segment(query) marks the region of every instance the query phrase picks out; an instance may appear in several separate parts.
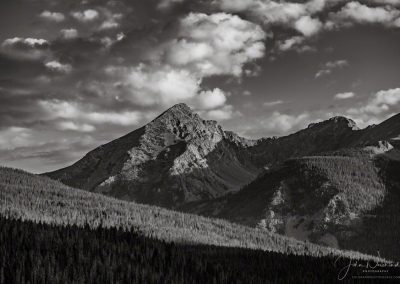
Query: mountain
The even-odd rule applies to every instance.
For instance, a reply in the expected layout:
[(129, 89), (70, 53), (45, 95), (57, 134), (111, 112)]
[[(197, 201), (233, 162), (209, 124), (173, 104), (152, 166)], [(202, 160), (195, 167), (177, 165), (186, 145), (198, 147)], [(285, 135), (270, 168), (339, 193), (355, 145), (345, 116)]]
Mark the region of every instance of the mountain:
[(185, 202), (211, 199), (237, 191), (243, 186), (253, 180), (260, 172), (261, 168), (252, 163), (249, 152), (244, 149), (254, 142), (240, 137), (231, 132), (226, 132), (214, 121), (203, 120), (183, 103), (174, 106), (145, 126), (105, 145), (99, 147), (71, 166), (45, 175), (71, 186), (94, 192), (99, 192), (122, 199), (172, 208)]
[(241, 137), (232, 132), (226, 131), (214, 121), (203, 120), (184, 104), (177, 104), (143, 127), (92, 151), (74, 165), (45, 175), (68, 185), (130, 201), (177, 209), (181, 211), (226, 219), (233, 222), (337, 248), (355, 249), (376, 255), (377, 251), (388, 257), (400, 259), (396, 236), (400, 230), (399, 226), (395, 221), (399, 213), (396, 209), (399, 200), (400, 183), (395, 173), (399, 169), (400, 151), (400, 115), (396, 115), (379, 124), (360, 130), (350, 118), (335, 117), (325, 121), (311, 124), (306, 128), (288, 136), (250, 140)]

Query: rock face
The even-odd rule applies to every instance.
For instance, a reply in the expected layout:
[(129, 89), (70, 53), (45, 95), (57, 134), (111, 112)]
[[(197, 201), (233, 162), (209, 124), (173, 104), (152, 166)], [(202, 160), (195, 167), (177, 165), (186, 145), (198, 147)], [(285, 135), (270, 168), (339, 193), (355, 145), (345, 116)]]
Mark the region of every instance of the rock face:
[(46, 174), (52, 178), (57, 179), (69, 185), (91, 191), (104, 193), (118, 198), (151, 204), (159, 205), (172, 208), (185, 202), (211, 199), (238, 191), (241, 187), (254, 179), (260, 173), (260, 168), (252, 163), (248, 149), (253, 143), (230, 132), (226, 132), (214, 121), (203, 120), (183, 103), (174, 106), (145, 126), (127, 135), (100, 147), (90, 152), (82, 159), (70, 167)]

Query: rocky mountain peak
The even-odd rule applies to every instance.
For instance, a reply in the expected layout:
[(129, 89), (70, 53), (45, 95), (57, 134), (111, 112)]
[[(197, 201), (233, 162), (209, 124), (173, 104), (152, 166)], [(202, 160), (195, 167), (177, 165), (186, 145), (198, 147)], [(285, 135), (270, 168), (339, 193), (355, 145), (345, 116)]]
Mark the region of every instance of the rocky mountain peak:
[(336, 116), (327, 120), (317, 123), (313, 123), (309, 124), (307, 129), (320, 127), (321, 128), (329, 127), (331, 128), (347, 130), (349, 128), (352, 130), (359, 130), (354, 120), (341, 116)]

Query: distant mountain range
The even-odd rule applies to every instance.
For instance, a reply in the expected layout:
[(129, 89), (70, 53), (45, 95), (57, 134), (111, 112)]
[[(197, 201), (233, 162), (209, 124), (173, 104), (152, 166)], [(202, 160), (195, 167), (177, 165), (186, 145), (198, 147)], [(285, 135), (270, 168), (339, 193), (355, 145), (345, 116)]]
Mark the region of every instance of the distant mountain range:
[(269, 231), (333, 247), (354, 249), (374, 254), (379, 250), (382, 255), (394, 258), (400, 258), (399, 246), (397, 239), (400, 229), (397, 219), (399, 214), (398, 207), (400, 199), (400, 179), (397, 174), (400, 169), (400, 115), (396, 115), (381, 124), (359, 129), (352, 120), (342, 117), (337, 117), (311, 125), (305, 129), (286, 137), (249, 140), (241, 137), (232, 132), (225, 131), (214, 121), (203, 120), (186, 105), (178, 103), (145, 126), (107, 144), (100, 146), (69, 167), (44, 174), (67, 185), (129, 201), (159, 206), (209, 216), (217, 217)]

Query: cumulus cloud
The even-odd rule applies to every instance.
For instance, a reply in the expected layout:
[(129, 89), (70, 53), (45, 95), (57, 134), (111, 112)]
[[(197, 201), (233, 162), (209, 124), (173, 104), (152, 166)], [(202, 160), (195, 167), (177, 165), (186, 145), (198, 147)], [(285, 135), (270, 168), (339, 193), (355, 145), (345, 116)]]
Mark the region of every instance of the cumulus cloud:
[(362, 103), (356, 108), (351, 108), (347, 110), (347, 114), (361, 126), (366, 126), (374, 123), (378, 123), (383, 120), (395, 113), (400, 113), (400, 88), (396, 88), (394, 89), (382, 90), (370, 96), (366, 103)]
[(379, 23), (387, 25), (399, 26), (399, 20), (400, 12), (396, 9), (390, 6), (376, 7), (370, 7), (361, 3), (353, 1), (346, 4), (341, 10), (336, 13), (331, 14), (332, 21), (337, 25), (357, 23), (365, 24), (366, 23)]
[(63, 13), (57, 12), (52, 12), (45, 10), (40, 15), (41, 18), (46, 20), (60, 23), (58, 22), (63, 22), (65, 19), (65, 17)]
[(70, 28), (68, 29), (62, 29), (60, 32), (62, 38), (67, 39), (73, 39), (78, 37), (78, 31), (76, 29)]
[(199, 110), (208, 111), (214, 116), (227, 117), (233, 114), (232, 106), (226, 108), (227, 96), (221, 89), (204, 90), (201, 85), (205, 78), (216, 75), (231, 75), (240, 77), (244, 72), (245, 65), (264, 56), (264, 45), (265, 33), (259, 26), (244, 20), (237, 16), (221, 13), (208, 15), (200, 13), (191, 13), (180, 20), (175, 36), (167, 40), (153, 51), (154, 55), (152, 62), (131, 67), (109, 66), (105, 71), (107, 75), (113, 77), (117, 83), (113, 84), (114, 92), (119, 93), (119, 99), (129, 101), (135, 105), (146, 106), (156, 106), (167, 107), (175, 103), (184, 102)]
[(166, 57), (167, 63), (176, 66), (180, 68), (185, 67), (203, 76), (220, 75), (230, 75), (241, 76), (244, 64), (260, 58), (264, 56), (265, 49), (263, 41), (266, 36), (264, 31), (257, 25), (247, 21), (243, 20), (237, 16), (221, 13), (209, 15), (198, 13), (191, 13), (181, 21), (178, 33), (177, 38), (170, 42), (166, 51)]
[(273, 134), (278, 134), (287, 133), (306, 127), (310, 123), (311, 119), (310, 114), (305, 112), (298, 115), (293, 115), (282, 113), (277, 111), (265, 119), (262, 124), (266, 131)]
[(218, 88), (213, 89), (215, 90), (202, 91), (196, 96), (192, 103), (192, 104), (195, 108), (205, 110), (217, 108), (223, 106), (227, 100), (226, 96), (222, 90)]
[(72, 66), (69, 64), (63, 64), (57, 61), (50, 61), (46, 63), (45, 62), (45, 66), (52, 71), (53, 71), (61, 73), (70, 73), (72, 70)]
[(342, 93), (339, 93), (334, 96), (334, 98), (338, 100), (342, 100), (349, 99), (355, 97), (355, 93), (351, 92), (346, 92)]
[(320, 31), (323, 26), (323, 24), (318, 19), (314, 19), (309, 16), (303, 16), (295, 22), (294, 27), (295, 25), (295, 29), (302, 33), (305, 36), (310, 36), (314, 35)]
[(99, 16), (99, 14), (96, 10), (92, 9), (88, 9), (84, 11), (82, 11), (72, 12), (71, 15), (77, 20), (81, 22), (89, 22), (94, 20), (98, 18)]
[(315, 78), (319, 78), (330, 74), (336, 69), (340, 69), (345, 67), (349, 65), (348, 61), (346, 60), (337, 60), (335, 61), (330, 61), (324, 64), (323, 68), (318, 71), (315, 75)]

